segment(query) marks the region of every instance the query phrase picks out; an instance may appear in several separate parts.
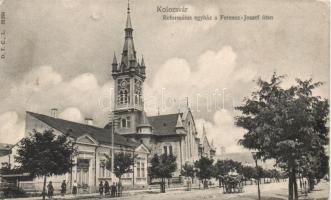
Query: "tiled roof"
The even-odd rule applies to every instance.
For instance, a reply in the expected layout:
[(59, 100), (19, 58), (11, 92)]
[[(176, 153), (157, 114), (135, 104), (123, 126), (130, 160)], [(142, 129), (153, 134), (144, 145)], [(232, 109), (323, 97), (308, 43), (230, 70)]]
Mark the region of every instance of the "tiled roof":
[[(161, 136), (166, 135), (172, 135), (176, 134), (176, 125), (178, 117), (178, 113), (174, 114), (162, 115), (156, 116), (152, 116), (148, 117), (148, 120), (151, 125), (152, 125), (153, 129), (153, 134)], [(179, 114), (182, 115), (182, 113)]]
[[(89, 125), (74, 122), (57, 118), (52, 117), (45, 115), (40, 114), (31, 112), (27, 112), (27, 114), (29, 114), (43, 122), (47, 124), (51, 127), (63, 133), (67, 133), (70, 132), (71, 137), (77, 138), (85, 134), (88, 134), (100, 143), (103, 144), (111, 144), (111, 133), (112, 129), (105, 129)], [(126, 138), (115, 133), (114, 136), (114, 144), (119, 145), (131, 147), (137, 147), (139, 144), (135, 142), (131, 141)]]

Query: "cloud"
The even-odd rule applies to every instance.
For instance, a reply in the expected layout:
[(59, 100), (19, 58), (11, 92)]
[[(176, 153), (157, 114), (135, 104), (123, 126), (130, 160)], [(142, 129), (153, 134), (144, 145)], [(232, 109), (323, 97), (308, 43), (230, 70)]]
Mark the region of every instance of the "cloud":
[[(178, 110), (179, 104), (184, 105), (185, 97), (189, 97), (191, 108), (194, 108), (195, 111), (199, 110), (203, 112), (206, 111), (208, 104), (213, 104), (220, 106), (221, 103), (222, 89), (227, 87), (227, 95), (236, 92), (236, 85), (237, 81), (246, 82), (250, 81), (257, 76), (257, 71), (254, 69), (249, 69), (241, 68), (236, 64), (237, 55), (234, 51), (231, 46), (225, 46), (217, 51), (208, 50), (202, 53), (196, 60), (195, 64), (191, 64), (187, 60), (180, 58), (170, 58), (160, 67), (153, 78), (152, 84), (147, 85), (145, 89), (148, 100), (147, 105), (154, 104), (151, 106), (145, 106), (149, 108), (154, 108), (154, 112), (156, 111), (154, 105), (159, 105), (163, 110), (163, 112), (173, 112)], [(158, 103), (151, 100), (153, 95)], [(213, 101), (217, 101), (215, 104)]]
[(202, 130), (202, 126), (204, 125), (206, 130), (209, 141), (213, 140), (214, 146), (218, 149), (217, 154), (219, 154), (221, 147), (225, 147), (227, 153), (236, 153), (249, 152), (238, 144), (239, 139), (241, 139), (245, 132), (244, 129), (234, 126), (234, 117), (232, 113), (226, 110), (222, 110), (220, 111), (216, 111), (213, 116), (213, 120), (209, 121), (200, 118), (196, 120), (196, 125), (201, 138)]
[(25, 122), (21, 120), (19, 120), (18, 114), (14, 111), (9, 111), (0, 115), (0, 134), (1, 142), (4, 143), (8, 143), (13, 144), (17, 142), (19, 140), (16, 138), (22, 138), (24, 135), (25, 126)]
[(80, 5), (79, 1), (77, 0), (62, 0), (62, 3), (64, 7), (70, 9), (75, 8)]
[(83, 117), (79, 109), (75, 107), (70, 107), (68, 108), (67, 108), (59, 114), (59, 118), (60, 118), (71, 121), (78, 122), (83, 122)]
[[(60, 113), (58, 117), (65, 119), (78, 122), (82, 122), (85, 117), (93, 118), (97, 122), (96, 125), (103, 126), (107, 121), (107, 116), (110, 110), (111, 89), (113, 86), (112, 80), (101, 85), (98, 82), (96, 76), (92, 73), (86, 73), (80, 74), (68, 80), (64, 80), (60, 73), (54, 70), (54, 68), (50, 66), (40, 66), (34, 68), (24, 76), (22, 80), (13, 87), (7, 97), (3, 100), (0, 112), (2, 119), (0, 122), (1, 137), (1, 141), (5, 140), (10, 142), (17, 141), (23, 136), (21, 131), (25, 132), (21, 125), (24, 123), (26, 110), (46, 114), (50, 114), (50, 108), (58, 108)], [(7, 140), (4, 133), (9, 131), (9, 129), (12, 129), (11, 139)], [(8, 113), (8, 108), (16, 110)]]
[(62, 78), (60, 74), (58, 72), (54, 71), (52, 67), (50, 66), (41, 66), (41, 67), (33, 69), (24, 77), (23, 83), (25, 87), (28, 87), (34, 89), (32, 90), (37, 90), (44, 89), (51, 86), (58, 84), (61, 82), (62, 82)]

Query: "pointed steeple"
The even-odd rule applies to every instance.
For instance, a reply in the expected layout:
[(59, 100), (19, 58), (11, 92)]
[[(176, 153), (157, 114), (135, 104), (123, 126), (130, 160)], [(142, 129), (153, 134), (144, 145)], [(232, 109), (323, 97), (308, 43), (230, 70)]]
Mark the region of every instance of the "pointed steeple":
[(202, 129), (203, 133), (203, 136), (206, 136), (206, 132), (204, 124), (203, 125), (203, 131)]
[(126, 28), (127, 29), (132, 29), (132, 27), (130, 15), (130, 5), (129, 0), (128, 1), (127, 15)]
[(113, 74), (117, 72), (118, 69), (117, 68), (118, 65), (117, 60), (115, 53), (114, 51), (114, 53), (112, 65), (112, 72)]
[(117, 60), (115, 52), (114, 51), (113, 60), (112, 64), (117, 64)]
[(141, 112), (140, 120), (138, 126), (137, 124), (137, 128), (141, 129), (140, 130), (140, 132), (142, 132), (142, 128), (146, 128), (148, 129), (144, 129), (144, 133), (152, 133), (152, 127), (148, 120), (147, 115), (145, 111)]
[(133, 37), (132, 32), (133, 34), (133, 31), (130, 14), (130, 5), (128, 1), (127, 16), (126, 25), (124, 31), (125, 29), (125, 40), (122, 55), (121, 65), (121, 69), (124, 68), (123, 70), (125, 70), (129, 69), (134, 72), (135, 71), (134, 69), (137, 65), (136, 56), (136, 52), (134, 46)]
[(146, 74), (145, 70), (146, 68), (143, 55), (142, 54), (142, 58), (140, 66), (140, 70), (141, 74), (145, 77), (145, 72)]
[(142, 54), (141, 66), (144, 66), (145, 68), (144, 58)]
[(181, 115), (179, 113), (178, 116), (176, 124), (176, 128), (184, 128), (182, 121)]

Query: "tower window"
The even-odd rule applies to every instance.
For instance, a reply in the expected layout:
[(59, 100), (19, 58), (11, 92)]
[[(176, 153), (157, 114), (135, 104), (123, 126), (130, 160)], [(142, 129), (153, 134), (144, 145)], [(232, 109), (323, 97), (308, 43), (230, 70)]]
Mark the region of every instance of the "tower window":
[(126, 119), (122, 119), (121, 122), (121, 124), (123, 128), (127, 127), (127, 123)]
[(131, 120), (129, 116), (126, 118), (127, 127), (129, 128), (131, 125)]
[(172, 146), (169, 146), (169, 154), (172, 155), (173, 155), (173, 151)]
[(129, 128), (131, 125), (131, 117), (129, 116), (125, 118), (122, 118), (121, 121), (121, 127), (124, 128)]
[(128, 103), (128, 93), (125, 89), (124, 94), (124, 102), (125, 104)]
[(118, 98), (119, 104), (128, 104), (130, 100), (128, 93), (128, 92), (127, 90), (123, 90), (123, 89), (119, 91), (119, 95)]

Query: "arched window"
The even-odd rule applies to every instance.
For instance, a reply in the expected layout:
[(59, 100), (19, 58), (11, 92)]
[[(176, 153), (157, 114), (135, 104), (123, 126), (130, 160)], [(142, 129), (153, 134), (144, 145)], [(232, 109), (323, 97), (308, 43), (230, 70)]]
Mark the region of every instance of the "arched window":
[(124, 100), (124, 92), (121, 90), (119, 93), (119, 103), (122, 104), (123, 104)]
[(125, 104), (128, 103), (128, 93), (126, 89), (124, 92), (124, 102)]
[(126, 128), (127, 127), (127, 123), (126, 119), (122, 119), (121, 122), (121, 124), (122, 128)]
[(135, 94), (135, 104), (138, 105), (139, 105), (139, 99), (137, 98), (139, 98), (138, 94)]
[(128, 92), (127, 90), (123, 90), (123, 89), (119, 91), (119, 104), (125, 104), (129, 103), (129, 99)]

